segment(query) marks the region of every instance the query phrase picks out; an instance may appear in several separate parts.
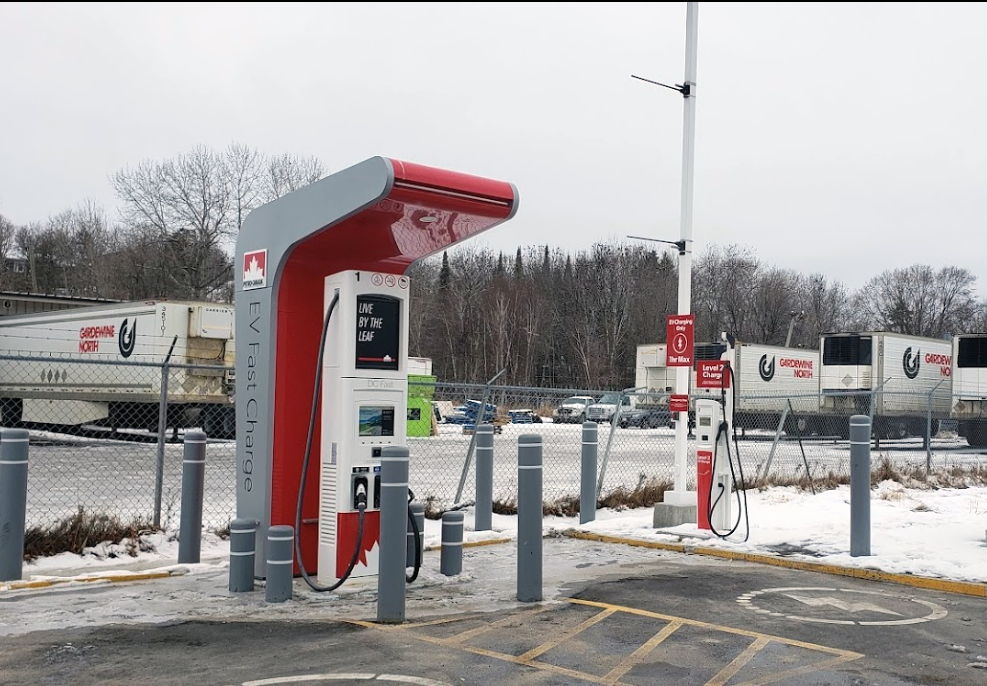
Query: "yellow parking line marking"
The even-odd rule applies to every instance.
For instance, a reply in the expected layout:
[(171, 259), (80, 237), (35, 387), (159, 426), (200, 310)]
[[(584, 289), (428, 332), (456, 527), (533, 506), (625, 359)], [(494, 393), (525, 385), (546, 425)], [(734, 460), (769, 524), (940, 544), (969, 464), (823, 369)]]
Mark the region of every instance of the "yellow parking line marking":
[(766, 636), (772, 640), (783, 644), (855, 659), (865, 657), (861, 654), (844, 650), (761, 633), (727, 626), (714, 624), (690, 619), (666, 615), (636, 608), (580, 599), (569, 598), (565, 601), (572, 603), (597, 607), (604, 609), (610, 608), (631, 614), (659, 619), (668, 622), (681, 622), (681, 624), (755, 638)]
[(466, 646), (461, 646), (462, 650), (476, 654), (503, 660), (517, 664), (527, 666), (593, 683), (609, 686), (609, 682), (604, 681), (602, 677), (567, 668), (534, 660), (522, 660), (521, 657), (499, 653), (485, 649)]
[(767, 675), (757, 679), (739, 684), (735, 686), (761, 686), (809, 673), (837, 666), (864, 656), (851, 654), (846, 656), (840, 656), (821, 661), (817, 663), (806, 665), (781, 672)]
[[(832, 656), (818, 662), (759, 677), (735, 686), (762, 686), (832, 667), (865, 657), (860, 653), (771, 635), (623, 606), (587, 600), (567, 598), (566, 602), (601, 609), (598, 613), (587, 619), (570, 631), (519, 656), (463, 644), (464, 641), (497, 628), (503, 628), (522, 617), (543, 612), (551, 606), (542, 606), (521, 612), (513, 613), (496, 622), (449, 637), (441, 638), (411, 630), (410, 635), (424, 642), (530, 667), (602, 686), (632, 686), (619, 681), (652, 651), (683, 626), (688, 626), (753, 638), (753, 642), (708, 682), (705, 686), (723, 686), (739, 673), (759, 651), (772, 642)], [(540, 661), (538, 657), (605, 619), (619, 612), (660, 620), (667, 623), (664, 628), (635, 650), (604, 676), (600, 676)], [(474, 619), (482, 615), (446, 618), (402, 625), (386, 625), (360, 620), (343, 620), (355, 625), (386, 631), (409, 629), (467, 619)]]
[(570, 631), (564, 633), (554, 639), (539, 646), (519, 656), (519, 660), (523, 663), (527, 663), (578, 634), (617, 612), (617, 608), (611, 607), (589, 618)]
[(682, 622), (677, 622), (670, 623), (654, 636), (628, 656), (624, 658), (618, 666), (614, 668), (604, 676), (604, 681), (611, 686), (619, 683), (620, 679), (643, 659), (656, 647), (683, 625)]
[(462, 632), (453, 636), (440, 639), (443, 643), (451, 645), (461, 643), (481, 635), (495, 629), (504, 627), (520, 617), (526, 617), (542, 613), (549, 607), (547, 606), (542, 606), (533, 609), (518, 613), (512, 614), (500, 620), (486, 625)]
[(47, 588), (57, 585), (64, 585), (74, 583), (90, 583), (95, 585), (100, 582), (107, 583), (117, 583), (161, 579), (180, 575), (185, 572), (174, 571), (154, 572), (86, 577), (74, 577), (60, 578), (36, 581), (16, 581), (0, 584), (0, 591), (11, 591)]
[(568, 537), (584, 540), (620, 544), (638, 547), (762, 564), (802, 571), (808, 571), (872, 581), (881, 581), (930, 590), (979, 597), (987, 597), (987, 583), (955, 581), (904, 574), (899, 574), (861, 568), (848, 567), (776, 557), (769, 555), (726, 550), (715, 548), (625, 538), (574, 530), (567, 530), (562, 534)]
[(711, 679), (706, 684), (706, 686), (723, 686), (734, 676), (762, 649), (772, 641), (766, 636), (761, 636), (753, 641), (745, 650)]

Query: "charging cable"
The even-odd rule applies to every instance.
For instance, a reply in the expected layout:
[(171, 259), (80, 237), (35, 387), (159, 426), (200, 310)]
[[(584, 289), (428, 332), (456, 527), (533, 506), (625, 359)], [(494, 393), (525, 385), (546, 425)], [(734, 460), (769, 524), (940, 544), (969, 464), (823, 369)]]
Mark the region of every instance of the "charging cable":
[[(730, 471), (731, 480), (734, 485), (738, 508), (737, 520), (729, 530), (725, 532), (717, 531), (712, 522), (715, 508), (725, 494), (725, 487), (722, 483), (718, 483), (719, 492), (714, 501), (712, 478), (710, 479), (707, 517), (710, 523), (710, 529), (717, 537), (725, 539), (737, 531), (743, 516), (746, 529), (743, 541), (747, 541), (750, 533), (745, 481), (737, 438), (736, 425), (733, 426), (733, 438), (735, 446), (737, 459), (736, 470), (730, 448), (730, 423), (726, 417), (726, 393), (727, 373), (732, 383), (732, 393), (733, 405), (736, 406), (736, 382), (732, 366), (726, 362), (721, 384), (721, 397), (720, 401), (723, 412), (723, 418), (718, 427), (714, 447), (713, 463), (710, 467), (715, 468), (720, 437), (726, 435), (725, 443)], [(737, 473), (738, 469), (740, 478), (738, 489)]]

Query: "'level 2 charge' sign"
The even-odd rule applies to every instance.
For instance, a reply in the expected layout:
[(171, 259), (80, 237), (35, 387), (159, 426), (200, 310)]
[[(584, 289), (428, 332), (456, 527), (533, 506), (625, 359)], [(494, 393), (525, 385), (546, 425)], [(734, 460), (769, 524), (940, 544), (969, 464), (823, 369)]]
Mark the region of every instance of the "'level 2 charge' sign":
[(726, 371), (726, 361), (720, 360), (699, 360), (696, 366), (696, 387), (710, 389), (726, 389), (730, 388), (730, 373)]
[(692, 367), (693, 360), (694, 341), (693, 337), (694, 327), (694, 315), (690, 314), (683, 315), (668, 315), (667, 320), (667, 326), (666, 339), (667, 343), (666, 356), (666, 367)]

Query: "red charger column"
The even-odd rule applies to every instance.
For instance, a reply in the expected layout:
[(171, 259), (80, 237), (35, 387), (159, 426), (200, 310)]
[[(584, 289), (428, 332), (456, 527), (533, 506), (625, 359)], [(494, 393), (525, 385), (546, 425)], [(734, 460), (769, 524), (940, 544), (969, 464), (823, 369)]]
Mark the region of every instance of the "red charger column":
[(697, 524), (699, 529), (706, 530), (711, 530), (709, 515), (709, 501), (712, 478), (713, 452), (708, 450), (697, 450)]

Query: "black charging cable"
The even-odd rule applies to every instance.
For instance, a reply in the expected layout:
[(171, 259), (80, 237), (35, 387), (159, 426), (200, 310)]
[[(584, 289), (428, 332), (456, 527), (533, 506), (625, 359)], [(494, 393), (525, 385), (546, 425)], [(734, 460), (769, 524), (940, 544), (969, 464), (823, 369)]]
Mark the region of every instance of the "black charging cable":
[(731, 480), (737, 487), (737, 469), (740, 475), (739, 488), (735, 488), (738, 510), (737, 519), (728, 532), (717, 531), (712, 522), (715, 508), (725, 494), (725, 488), (722, 483), (718, 484), (719, 492), (714, 501), (713, 496), (712, 474), (709, 482), (708, 507), (707, 515), (710, 525), (710, 529), (717, 537), (725, 539), (737, 531), (743, 518), (746, 529), (743, 541), (747, 542), (750, 532), (746, 493), (746, 486), (740, 454), (735, 422), (733, 428), (733, 438), (736, 450), (737, 466), (736, 471), (730, 448), (730, 423), (726, 418), (726, 393), (727, 373), (732, 384), (731, 392), (734, 408), (736, 404), (736, 379), (731, 365), (726, 362), (721, 381), (721, 397), (720, 402), (723, 409), (723, 419), (718, 426), (714, 445), (713, 462), (710, 468), (715, 470), (716, 460), (720, 437), (726, 433), (726, 440), (727, 458), (730, 469)]

